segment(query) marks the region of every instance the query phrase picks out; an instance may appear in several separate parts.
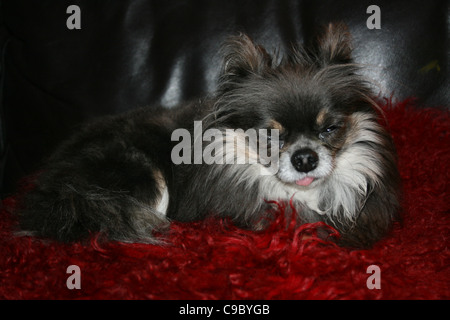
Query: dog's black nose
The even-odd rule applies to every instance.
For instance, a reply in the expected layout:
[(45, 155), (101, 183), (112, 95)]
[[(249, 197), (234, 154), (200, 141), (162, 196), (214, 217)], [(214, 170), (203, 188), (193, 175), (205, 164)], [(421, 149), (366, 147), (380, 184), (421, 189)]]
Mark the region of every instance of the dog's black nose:
[(302, 149), (298, 150), (293, 154), (291, 158), (291, 162), (297, 171), (301, 172), (305, 172), (305, 173), (313, 170), (317, 167), (319, 160), (317, 153), (310, 149)]

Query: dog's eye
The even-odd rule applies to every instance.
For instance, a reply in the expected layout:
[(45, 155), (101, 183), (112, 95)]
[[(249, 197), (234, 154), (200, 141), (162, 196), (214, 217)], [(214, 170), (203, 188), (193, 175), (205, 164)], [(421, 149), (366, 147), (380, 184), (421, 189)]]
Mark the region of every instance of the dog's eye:
[(321, 139), (324, 139), (331, 134), (340, 128), (340, 126), (336, 125), (331, 125), (327, 127), (319, 134), (319, 138)]
[(338, 126), (337, 125), (334, 125), (327, 127), (325, 130), (326, 133), (330, 133), (336, 130), (337, 128), (338, 130)]

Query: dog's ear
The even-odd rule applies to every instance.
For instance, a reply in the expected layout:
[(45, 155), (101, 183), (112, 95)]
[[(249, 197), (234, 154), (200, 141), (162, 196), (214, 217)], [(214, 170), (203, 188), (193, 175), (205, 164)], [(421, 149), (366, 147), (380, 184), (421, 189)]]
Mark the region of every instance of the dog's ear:
[(248, 77), (253, 74), (262, 74), (264, 70), (271, 67), (273, 59), (262, 46), (255, 44), (246, 34), (240, 34), (240, 35), (228, 38), (222, 49), (224, 60), (221, 81), (222, 85), (227, 87), (230, 85), (239, 83)]
[(322, 66), (327, 65), (349, 63), (352, 61), (352, 55), (351, 36), (347, 26), (343, 23), (330, 23), (329, 25), (324, 27), (319, 33), (314, 44), (315, 53)]

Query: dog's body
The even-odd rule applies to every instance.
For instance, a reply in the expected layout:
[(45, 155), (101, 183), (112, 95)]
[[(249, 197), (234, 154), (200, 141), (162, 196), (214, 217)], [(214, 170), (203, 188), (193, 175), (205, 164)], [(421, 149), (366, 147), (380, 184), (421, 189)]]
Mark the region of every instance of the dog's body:
[[(238, 225), (254, 229), (263, 229), (269, 209), (274, 205), (269, 200), (292, 202), (301, 223), (323, 221), (335, 227), (342, 235), (340, 244), (359, 247), (370, 246), (387, 232), (396, 218), (398, 209), (399, 181), (394, 147), (390, 137), (380, 124), (366, 85), (357, 74), (358, 68), (351, 61), (348, 33), (342, 25), (330, 26), (310, 49), (296, 48), (284, 59), (276, 59), (245, 36), (235, 37), (226, 44), (224, 69), (217, 92), (213, 96), (174, 109), (154, 108), (142, 109), (100, 120), (85, 127), (58, 149), (37, 179), (35, 189), (26, 196), (20, 216), (22, 229), (36, 235), (67, 241), (74, 241), (85, 238), (91, 233), (102, 232), (110, 239), (135, 242), (154, 242), (153, 232), (164, 230), (171, 220), (188, 221), (200, 219), (210, 214), (229, 217)], [(204, 162), (173, 164), (174, 149), (180, 141), (172, 134), (181, 127), (194, 134), (194, 121), (202, 121), (202, 134), (213, 128), (225, 137), (212, 154), (227, 157), (227, 145), (237, 145), (226, 132), (230, 129), (272, 129), (279, 133), (279, 138), (270, 140), (271, 155), (279, 156), (277, 172), (267, 174), (267, 164), (262, 164), (255, 150), (235, 150), (233, 157), (245, 156), (257, 159), (256, 163), (208, 163)], [(217, 141), (202, 144), (202, 155)], [(198, 151), (193, 137), (191, 153)]]

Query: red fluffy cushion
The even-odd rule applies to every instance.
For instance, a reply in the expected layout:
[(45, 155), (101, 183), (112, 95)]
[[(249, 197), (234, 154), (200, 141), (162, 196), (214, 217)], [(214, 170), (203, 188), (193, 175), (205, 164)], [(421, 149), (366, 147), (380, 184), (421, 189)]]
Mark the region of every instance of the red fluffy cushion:
[[(215, 219), (194, 223), (173, 223), (167, 245), (160, 246), (111, 242), (99, 243), (95, 238), (88, 244), (64, 244), (48, 241), (41, 241), (28, 237), (14, 237), (16, 221), (10, 211), (14, 209), (15, 197), (4, 199), (0, 222), (0, 298), (7, 299), (63, 298), (105, 299), (359, 299), (449, 299), (450, 262), (449, 253), (450, 218), (449, 211), (450, 116), (448, 112), (434, 109), (418, 109), (410, 106), (408, 101), (394, 106), (384, 106), (388, 123), (399, 152), (399, 165), (404, 185), (403, 226), (397, 225), (393, 233), (369, 250), (351, 250), (338, 247), (315, 236), (316, 225), (284, 228), (277, 222), (264, 232), (254, 232), (238, 229), (226, 221)], [(77, 265), (80, 269), (81, 289), (68, 289), (66, 281), (72, 275), (66, 271), (69, 265)], [(366, 271), (370, 265), (378, 265), (381, 289), (369, 289), (366, 284), (371, 274)], [(285, 209), (280, 205), (280, 214)]]

